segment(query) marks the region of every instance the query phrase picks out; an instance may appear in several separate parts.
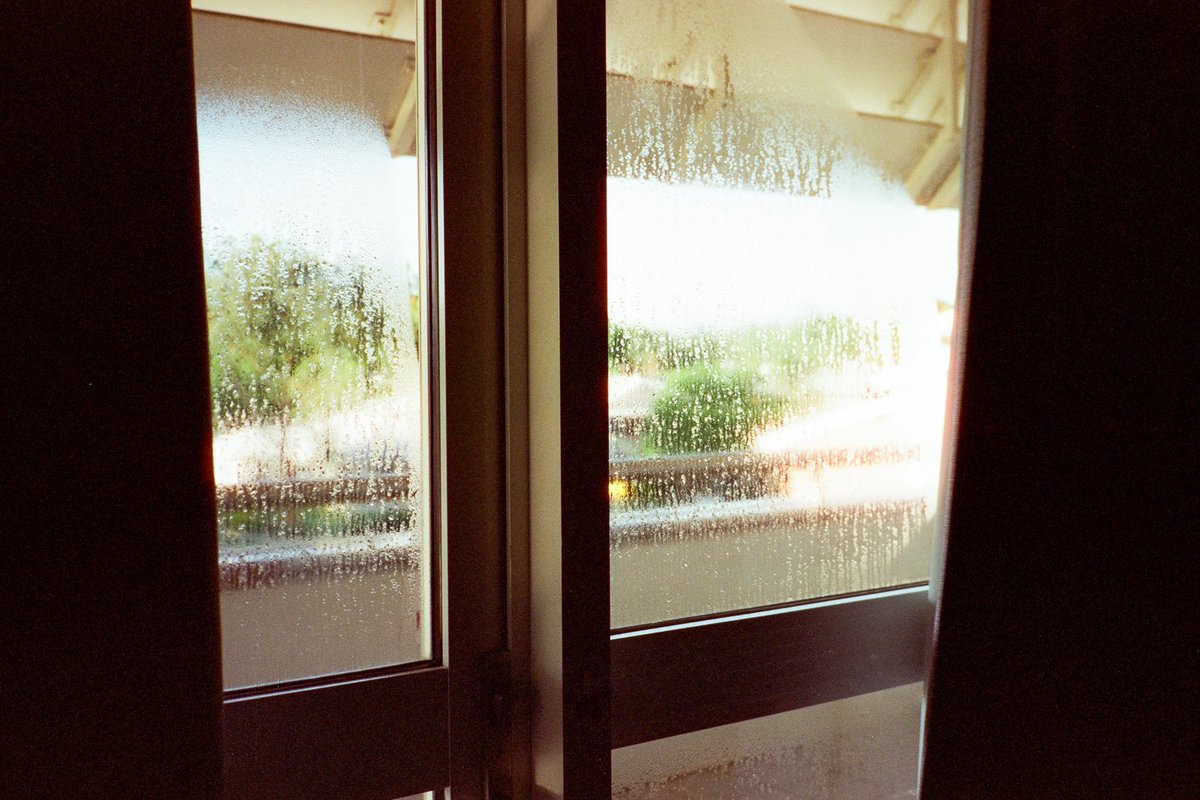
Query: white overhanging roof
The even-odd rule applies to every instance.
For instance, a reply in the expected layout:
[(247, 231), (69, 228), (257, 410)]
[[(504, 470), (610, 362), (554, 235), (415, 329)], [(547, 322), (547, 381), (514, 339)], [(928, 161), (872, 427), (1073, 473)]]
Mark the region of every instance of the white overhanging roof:
[[(806, 35), (802, 46), (815, 47), (828, 72), (827, 78), (857, 117), (872, 159), (904, 184), (916, 202), (934, 208), (955, 207), (959, 203), (961, 128), (964, 102), (967, 0), (788, 0)], [(413, 155), (416, 143), (415, 0), (193, 0), (193, 10), (280, 22), (302, 27), (270, 26), (277, 31), (223, 43), (204, 31), (220, 26), (219, 18), (208, 14), (197, 27), (197, 47), (230, 50), (204, 62), (210, 64), (228, 63), (239, 46), (258, 62), (278, 61), (278, 74), (305, 67), (285, 66), (299, 47), (310, 56), (305, 60), (333, 72), (352, 70), (358, 75), (372, 113), (387, 132), (392, 155)], [(290, 82), (289, 88), (332, 85), (331, 81)], [(354, 37), (319, 35), (312, 27), (358, 35)], [(201, 87), (220, 76), (197, 74)], [(369, 37), (378, 43), (364, 48), (361, 37)], [(695, 91), (704, 87), (680, 86), (681, 91)]]

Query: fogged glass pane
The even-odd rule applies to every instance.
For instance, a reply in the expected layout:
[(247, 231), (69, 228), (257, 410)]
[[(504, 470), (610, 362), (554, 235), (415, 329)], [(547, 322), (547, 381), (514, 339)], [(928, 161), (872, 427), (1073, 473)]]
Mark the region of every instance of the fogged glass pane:
[[(327, 3), (316, 22), (342, 29), (336, 31), (291, 25), (288, 3), (274, 3), (271, 20), (193, 13), (203, 236), (213, 407), (213, 455), (217, 490), (224, 670), (227, 689), (369, 668), (427, 658), (430, 640), (428, 546), (422, 498), (421, 396), (414, 43), (356, 16), (354, 4)], [(237, 14), (267, 7), (231, 1), (206, 5)]]
[(609, 376), (612, 624), (617, 627), (902, 584), (927, 578), (938, 487), (950, 339), (956, 293), (960, 130), (964, 51), (958, 19), (966, 4), (941, 3), (933, 16), (892, 0), (828, 7), (781, 0), (608, 0), (608, 162)]
[(888, 800), (917, 797), (922, 684), (914, 684), (807, 708), (614, 750), (612, 755), (613, 799), (630, 800)]

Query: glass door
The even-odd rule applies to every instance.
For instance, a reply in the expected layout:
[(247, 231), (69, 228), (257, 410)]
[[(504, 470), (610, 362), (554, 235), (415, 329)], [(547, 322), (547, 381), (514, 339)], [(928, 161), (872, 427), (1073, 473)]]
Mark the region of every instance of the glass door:
[(421, 343), (422, 270), (417, 152), (418, 80), (414, 10), (385, 36), (338, 14), (332, 3), (319, 21), (342, 29), (292, 24), (308, 18), (281, 9), (274, 20), (197, 11), (193, 16), (204, 252), (213, 406), (213, 459), (217, 490), (225, 685), (232, 690), (430, 660), (435, 616), (431, 612), (431, 538), (425, 486), (428, 461), (427, 390), (421, 376), (430, 365)]
[(461, 161), (492, 158), (486, 137), (460, 135), (467, 117), (499, 116), (499, 99), (479, 63), (499, 48), (499, 31), (474, 24), (482, 3), (343, 2), (321, 3), (194, 0), (192, 17), (209, 342), (225, 699), (225, 778), (228, 797), (324, 796), (391, 799), (450, 786), (456, 797), (480, 796), (497, 786), (506, 754), (486, 749), (484, 740), (506, 724), (477, 701), (494, 675), (483, 667), (505, 652), (503, 525), (503, 497), (479, 485), (477, 473), (503, 461), (503, 383), (479, 378), (501, 370), (491, 337), (459, 320), (501, 313), (499, 296), (477, 290), (500, 274), (499, 246), (468, 232), (494, 226), (499, 211), (484, 202), (466, 208), (446, 198), (499, 196), (499, 176), (444, 167), (435, 154), (451, 153)]
[(815, 0), (608, 0), (606, 7), (609, 465), (614, 797), (890, 797), (916, 791), (923, 653), (930, 623), (926, 585), (939, 513), (940, 470), (958, 270), (958, 207), (965, 56), (965, 3), (819, 2)]

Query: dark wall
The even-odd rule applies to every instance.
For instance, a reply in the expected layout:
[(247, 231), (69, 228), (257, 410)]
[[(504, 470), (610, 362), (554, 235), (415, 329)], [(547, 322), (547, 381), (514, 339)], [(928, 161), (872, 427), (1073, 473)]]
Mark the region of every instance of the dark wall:
[[(1186, 620), (1194, 605), (1196, 513), (1190, 423), (1196, 256), (1197, 9), (1188, 1), (1147, 4), (1008, 0), (992, 10), (987, 63), (987, 108), (960, 438), (926, 742), (925, 797), (1181, 797), (1195, 794), (1195, 635)], [(215, 563), (187, 4), (145, 0), (53, 6), (16, 0), (0, 10), (0, 153), (4, 211), (0, 247), (0, 420), (0, 562), (3, 566), (3, 793), (18, 797), (212, 797), (219, 772), (219, 675)]]
[(1198, 797), (1195, 739), (1197, 648), (1194, 624), (1197, 521), (1193, 423), (1197, 252), (1197, 147), (1200, 53), (1200, 7), (1187, 2), (1144, 4), (1008, 0), (992, 3), (986, 46), (985, 107), (981, 157), (973, 277), (969, 297), (963, 393), (949, 528), (949, 542), (928, 708), (923, 794), (927, 798)]
[(3, 214), (0, 237), (0, 322), (3, 362), (0, 372), (0, 553), (3, 605), (2, 796), (18, 797), (183, 798), (216, 796), (219, 771), (220, 682), (203, 287), (199, 252), (197, 186), (188, 3), (179, 1), (78, 2), (56, 7), (17, 0), (0, 8), (0, 149)]

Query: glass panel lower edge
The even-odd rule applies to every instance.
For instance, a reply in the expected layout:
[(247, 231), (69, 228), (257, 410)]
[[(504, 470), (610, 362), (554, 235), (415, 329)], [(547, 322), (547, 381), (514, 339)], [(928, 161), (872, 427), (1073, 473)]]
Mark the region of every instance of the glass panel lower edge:
[(916, 798), (923, 683), (915, 683), (784, 713), (617, 749), (612, 753), (613, 800), (740, 800), (751, 797), (761, 800), (867, 800)]

